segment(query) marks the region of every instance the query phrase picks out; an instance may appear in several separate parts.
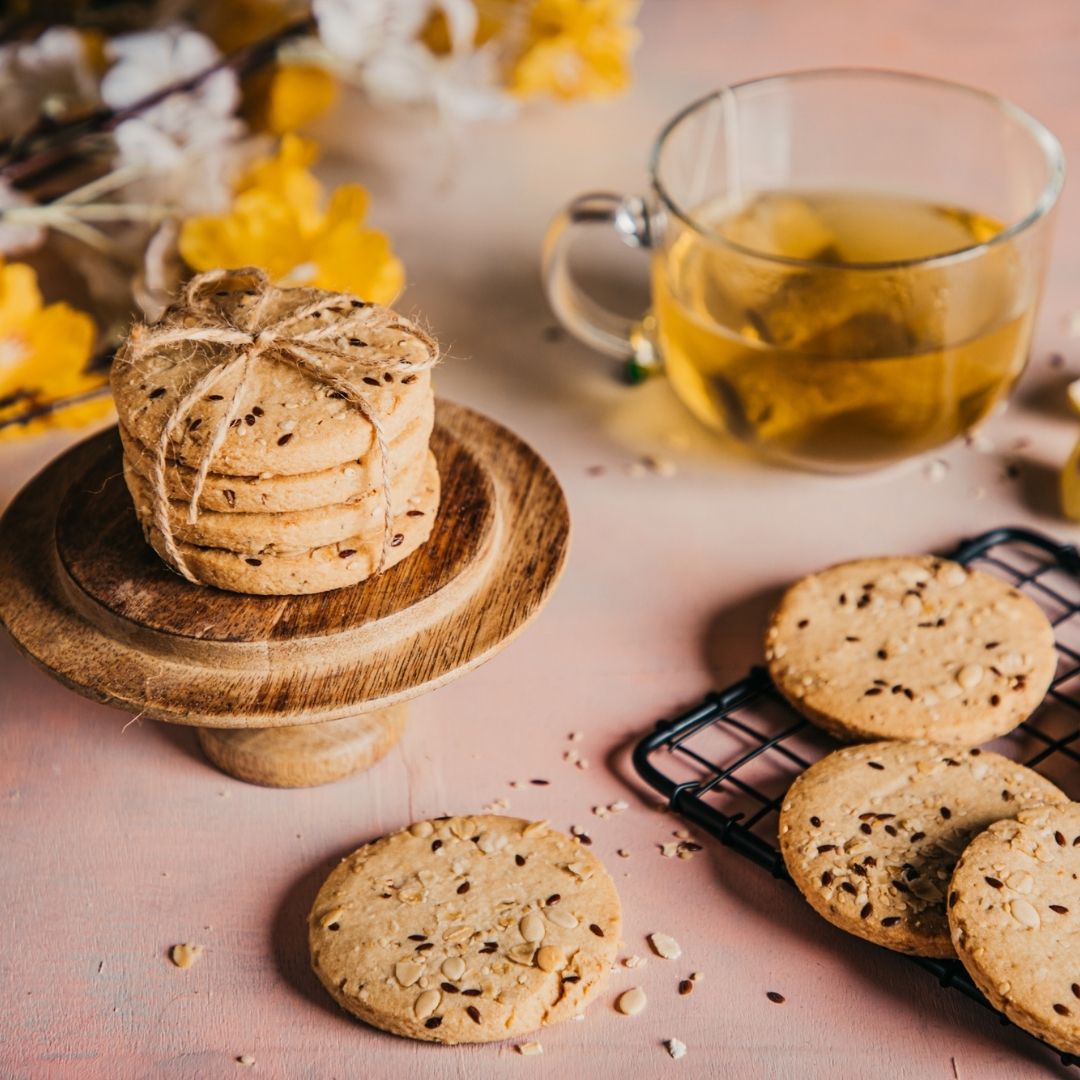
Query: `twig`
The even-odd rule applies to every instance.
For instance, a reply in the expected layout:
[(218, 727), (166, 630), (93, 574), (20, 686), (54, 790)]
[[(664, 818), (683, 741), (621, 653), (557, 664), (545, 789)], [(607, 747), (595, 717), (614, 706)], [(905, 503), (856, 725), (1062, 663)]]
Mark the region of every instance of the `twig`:
[(28, 390), (22, 389), (18, 389), (0, 398), (0, 411), (9, 408), (19, 401), (32, 397), (32, 395)]
[[(68, 407), (108, 396), (110, 389), (108, 382), (104, 382), (99, 386), (78, 394), (59, 398), (37, 404), (11, 417), (0, 419), (0, 430), (18, 426), (25, 426), (35, 420), (59, 411)], [(14, 398), (31, 396), (26, 392), (19, 392), (4, 400), (9, 401)]]
[(128, 257), (122, 246), (108, 236), (99, 229), (83, 222), (69, 217), (64, 217), (50, 221), (49, 227), (58, 232), (64, 233), (85, 244), (108, 258), (124, 262)]
[(90, 202), (101, 195), (110, 193), (145, 175), (147, 171), (143, 166), (125, 166), (113, 170), (53, 200), (53, 205), (78, 205)]
[(10, 222), (51, 226), (60, 218), (86, 222), (141, 222), (158, 223), (173, 212), (164, 204), (144, 203), (57, 203), (38, 206), (17, 206), (0, 211), (0, 219)]

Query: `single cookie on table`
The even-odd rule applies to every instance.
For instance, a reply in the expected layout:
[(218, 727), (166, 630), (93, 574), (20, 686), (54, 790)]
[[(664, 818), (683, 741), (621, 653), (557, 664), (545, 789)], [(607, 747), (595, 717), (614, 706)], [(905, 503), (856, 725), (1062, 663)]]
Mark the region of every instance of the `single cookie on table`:
[[(294, 555), (358, 536), (375, 536), (381, 540), (385, 510), (385, 493), (380, 488), (361, 500), (302, 511), (247, 513), (202, 511), (194, 522), (188, 521), (188, 504), (175, 501), (168, 502), (170, 524), (175, 540), (183, 543), (252, 555), (271, 554)], [(429, 452), (423, 450), (415, 460), (396, 472), (390, 488), (392, 511), (398, 515), (410, 509), (409, 501), (420, 485), (428, 465)], [(153, 503), (151, 483), (124, 460), (124, 476), (140, 520), (153, 520)]]
[[(383, 549), (384, 531), (380, 526), (376, 531), (296, 554), (280, 555), (255, 555), (179, 542), (175, 544), (186, 564), (200, 582), (223, 590), (256, 595), (301, 595), (326, 591), (358, 584), (378, 572)], [(393, 540), (382, 569), (387, 570), (401, 562), (426, 542), (432, 531), (439, 504), (440, 482), (434, 455), (429, 454), (420, 484), (408, 501), (408, 508), (393, 518)], [(146, 539), (166, 563), (171, 563), (162, 536), (148, 511), (136, 509)]]
[(403, 1036), (449, 1044), (496, 1041), (522, 1035), (577, 1015), (603, 988), (620, 944), (621, 911), (613, 881), (598, 859), (575, 839), (538, 822), (492, 815), (425, 820), (363, 847), (342, 861), (322, 886), (309, 916), (309, 943), (314, 970), (330, 994), (345, 1009), (375, 1027)]
[(780, 846), (789, 875), (812, 907), (829, 922), (855, 935), (903, 953), (932, 957), (953, 956), (945, 902), (950, 874), (969, 839), (1003, 817), (1011, 817), (1027, 805), (1068, 801), (1062, 791), (1036, 772), (992, 752), (919, 742), (882, 742), (841, 748), (815, 763), (796, 779), (783, 800), (779, 826)]
[[(234, 475), (292, 475), (329, 469), (367, 454), (376, 441), (373, 426), (364, 414), (323, 381), (268, 348), (245, 365), (223, 373), (188, 410), (170, 445), (170, 459), (197, 470), (212, 436), (225, 419), (234, 393), (240, 389), (239, 409), (211, 463), (212, 472)], [(290, 326), (289, 333), (296, 336), (334, 329), (334, 347), (352, 351), (366, 366), (356, 379), (363, 382), (368, 407), (378, 418), (388, 439), (394, 436), (427, 407), (431, 392), (429, 370), (376, 376), (369, 371), (379, 364), (429, 364), (437, 357), (438, 345), (417, 325), (390, 309), (310, 288), (278, 289), (268, 285), (260, 296), (240, 270), (214, 293), (202, 295), (218, 328), (231, 329), (248, 325), (259, 307), (258, 326), (272, 326), (297, 315), (322, 297), (326, 305)], [(137, 327), (117, 353), (110, 376), (118, 416), (130, 435), (146, 447), (156, 447), (167, 422), (182, 399), (218, 364), (221, 345), (208, 344), (205, 358), (190, 348), (168, 347), (134, 358), (148, 330)], [(207, 330), (208, 313), (176, 305), (151, 329), (155, 333)]]
[[(263, 473), (251, 476), (208, 473), (199, 497), (199, 512), (271, 513), (305, 511), (364, 499), (379, 493), (383, 487), (382, 464), (378, 452), (370, 449), (366, 454), (320, 471), (287, 475)], [(425, 456), (434, 423), (434, 397), (430, 390), (419, 414), (388, 438), (390, 473), (392, 483), (400, 470)], [(165, 471), (166, 488), (169, 499), (188, 502), (194, 489), (196, 470), (169, 459)], [(150, 476), (154, 468), (154, 454), (127, 431), (122, 422), (119, 427), (126, 459), (143, 478)]]
[(1014, 820), (997, 822), (971, 841), (957, 865), (949, 890), (949, 920), (956, 952), (970, 976), (989, 1001), (1017, 1025), (1063, 1051), (1080, 1055), (1080, 860), (1080, 804), (1068, 803), (1024, 810)]
[(932, 556), (869, 558), (841, 564), (804, 578), (788, 589), (772, 618), (765, 643), (770, 673), (778, 688), (800, 713), (838, 738), (850, 741), (882, 739), (923, 739), (967, 746), (989, 741), (1012, 730), (1033, 712), (1045, 695), (1056, 669), (1055, 635), (1045, 615), (1032, 600), (998, 577)]

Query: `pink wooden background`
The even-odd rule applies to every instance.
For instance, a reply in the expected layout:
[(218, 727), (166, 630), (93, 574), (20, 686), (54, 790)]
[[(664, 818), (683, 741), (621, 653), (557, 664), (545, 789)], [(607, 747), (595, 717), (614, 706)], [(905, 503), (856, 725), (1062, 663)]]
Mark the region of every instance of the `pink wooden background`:
[[(440, 392), (493, 414), (528, 438), (554, 465), (569, 494), (576, 529), (569, 567), (550, 608), (513, 646), (478, 672), (416, 704), (405, 742), (371, 772), (331, 787), (285, 793), (243, 785), (216, 772), (200, 758), (192, 732), (130, 719), (65, 691), (0, 642), (0, 1001), (0, 1076), (208, 1078), (237, 1075), (236, 1056), (251, 1053), (262, 1077), (711, 1077), (1027, 1078), (1055, 1073), (1054, 1058), (899, 958), (855, 941), (821, 923), (795, 894), (712, 843), (692, 861), (661, 859), (657, 849), (680, 823), (653, 811), (629, 779), (625, 743), (663, 714), (758, 660), (761, 622), (777, 587), (793, 576), (842, 557), (937, 547), (1001, 522), (1030, 522), (1068, 537), (1080, 532), (1057, 519), (1054, 472), (1080, 430), (1063, 405), (1062, 387), (1080, 368), (1080, 292), (1080, 197), (1067, 189), (1058, 224), (1055, 257), (1031, 366), (1010, 411), (985, 427), (994, 453), (956, 445), (941, 455), (950, 471), (932, 484), (922, 463), (869, 478), (836, 480), (778, 471), (715, 450), (680, 410), (662, 381), (631, 392), (608, 380), (604, 364), (573, 343), (544, 338), (552, 321), (539, 292), (536, 255), (547, 219), (562, 200), (586, 188), (641, 189), (649, 141), (674, 108), (723, 82), (797, 67), (855, 64), (890, 66), (951, 77), (1006, 94), (1047, 123), (1080, 161), (1080, 6), (1073, 0), (920, 0), (873, 4), (860, 0), (649, 0), (634, 91), (609, 105), (530, 110), (513, 124), (479, 127), (459, 139), (417, 120), (373, 116), (349, 103), (322, 126), (328, 179), (361, 178), (373, 188), (376, 219), (393, 233), (410, 269), (406, 306), (421, 310), (454, 356), (440, 375)], [(684, 957), (616, 975), (584, 1020), (542, 1032), (543, 1057), (520, 1059), (506, 1045), (449, 1049), (397, 1040), (349, 1020), (322, 992), (307, 967), (303, 919), (319, 882), (335, 860), (360, 842), (423, 816), (472, 810), (506, 797), (512, 813), (586, 827), (622, 890), (627, 954), (650, 955), (643, 935), (662, 930), (681, 941)], [(67, 438), (60, 436), (0, 449), (0, 493), (5, 501)], [(649, 993), (648, 1010), (632, 1020), (612, 1011), (617, 990), (638, 983)], [(165, 950), (180, 940), (206, 945), (203, 961), (186, 973), (170, 966)], [(649, 452), (676, 462), (678, 475), (634, 477), (624, 467)], [(644, 270), (631, 252), (616, 248), (597, 257), (623, 280)], [(567, 733), (580, 730), (588, 771), (564, 763)], [(598, 822), (589, 808), (625, 796), (633, 806), (621, 816)], [(693, 969), (706, 976), (690, 998), (678, 997), (675, 984)], [(673, 1063), (660, 1043), (673, 1036), (687, 1043), (687, 1058)], [(510, 789), (509, 781), (548, 778), (551, 786)], [(1064, 371), (1048, 364), (1053, 351), (1068, 358)], [(668, 445), (673, 431), (690, 440), (682, 450)]]

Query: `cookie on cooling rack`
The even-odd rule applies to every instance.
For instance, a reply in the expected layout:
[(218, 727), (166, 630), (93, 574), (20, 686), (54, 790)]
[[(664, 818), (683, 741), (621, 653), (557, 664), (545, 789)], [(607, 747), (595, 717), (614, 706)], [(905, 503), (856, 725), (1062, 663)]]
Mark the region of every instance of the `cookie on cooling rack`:
[(773, 616), (766, 635), (766, 656), (773, 681), (793, 706), (814, 723), (842, 740), (921, 739), (960, 745), (980, 744), (1009, 732), (1032, 713), (1044, 697), (1056, 669), (1054, 631), (1038, 606), (1013, 586), (994, 576), (932, 555), (865, 559), (841, 564), (804, 578), (788, 589)]
[(903, 953), (932, 957), (953, 956), (945, 899), (954, 864), (972, 837), (1003, 817), (1011, 817), (1028, 805), (1068, 801), (1056, 786), (1032, 770), (991, 752), (918, 742), (882, 742), (841, 748), (814, 764), (795, 780), (782, 803), (779, 827), (780, 848), (790, 876), (812, 907), (828, 921), (848, 932)]
[(325, 987), (343, 1008), (376, 1027), (402, 1036), (449, 1044), (494, 1041), (518, 1036), (576, 1015), (602, 990), (620, 944), (621, 912), (614, 883), (598, 859), (575, 839), (550, 828), (544, 823), (491, 815), (419, 821), (402, 831), (364, 846), (341, 862), (319, 891), (308, 924), (313, 968)]
[(976, 985), (994, 1006), (1020, 1027), (1066, 1052), (1080, 1055), (1080, 956), (1075, 945), (1080, 938), (1080, 803), (1026, 809), (1013, 820), (997, 822), (972, 840), (958, 863), (950, 885), (948, 916), (956, 952)]

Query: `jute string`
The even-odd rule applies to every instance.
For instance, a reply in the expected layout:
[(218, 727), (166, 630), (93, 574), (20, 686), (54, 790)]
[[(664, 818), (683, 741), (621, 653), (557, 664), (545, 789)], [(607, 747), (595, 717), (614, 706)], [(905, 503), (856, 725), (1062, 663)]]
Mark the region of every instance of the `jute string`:
[[(363, 377), (394, 375), (409, 375), (431, 369), (439, 361), (436, 342), (418, 328), (398, 322), (382, 326), (419, 339), (429, 354), (424, 360), (393, 359), (355, 344), (355, 333), (379, 327), (376, 321), (386, 317), (385, 309), (371, 307), (346, 294), (327, 293), (278, 318), (267, 318), (268, 303), (279, 293), (259, 268), (209, 271), (190, 280), (172, 311), (185, 316), (193, 325), (180, 327), (168, 317), (158, 324), (134, 327), (122, 361), (137, 366), (150, 354), (189, 347), (209, 366), (175, 403), (167, 415), (155, 448), (151, 475), (153, 523), (160, 533), (167, 557), (187, 580), (198, 583), (177, 545), (170, 522), (166, 472), (170, 443), (193, 406), (229, 376), (238, 375), (221, 417), (202, 451), (188, 506), (188, 522), (197, 522), (199, 500), (213, 461), (238, 414), (255, 360), (264, 357), (296, 368), (356, 408), (371, 425), (378, 450), (384, 522), (379, 569), (383, 569), (394, 538), (389, 445), (382, 422), (371, 402), (373, 388), (363, 383)], [(243, 291), (256, 299), (233, 314), (217, 301), (225, 287), (228, 295)], [(319, 325), (301, 331), (300, 326), (316, 318)], [(227, 346), (215, 354), (207, 345)]]

